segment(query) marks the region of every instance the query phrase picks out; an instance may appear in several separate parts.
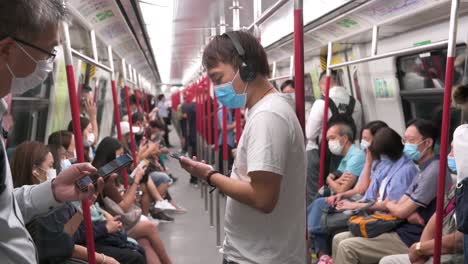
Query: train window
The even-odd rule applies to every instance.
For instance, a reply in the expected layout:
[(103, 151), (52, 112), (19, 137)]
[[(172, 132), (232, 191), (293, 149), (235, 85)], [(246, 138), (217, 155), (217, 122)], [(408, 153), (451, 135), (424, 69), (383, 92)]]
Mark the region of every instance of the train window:
[(89, 57), (93, 58), (93, 53), (92, 48), (90, 31), (83, 27), (79, 22), (74, 20), (70, 26), (69, 29), (70, 33), (70, 37), (72, 48), (80, 52)]
[[(421, 118), (431, 120), (436, 124), (442, 124), (443, 91), (445, 79), (447, 49), (440, 49), (427, 52), (401, 57), (397, 59), (397, 66), (399, 82), (401, 90), (400, 92), (401, 96), (405, 120), (407, 122), (415, 118)], [(466, 45), (457, 46), (456, 55), (454, 77), (454, 85), (460, 84), (465, 75), (465, 67)], [(451, 109), (450, 132), (450, 140), (456, 127), (462, 123), (462, 114), (460, 110), (453, 108)]]
[(32, 140), (36, 140), (41, 141), (45, 139), (46, 128), (49, 112), (49, 97), (51, 88), (53, 85), (53, 74), (50, 74), (48, 78), (43, 83), (21, 95), (12, 97), (11, 106), (11, 122), (12, 120), (11, 128), (8, 135), (7, 147), (10, 148), (15, 146), (25, 141)]
[(111, 86), (111, 77), (110, 73), (94, 65), (82, 62), (80, 67), (78, 70), (78, 95), (81, 100), (87, 98), (92, 100), (96, 103), (97, 113), (97, 120), (100, 139), (112, 132), (113, 118), (107, 118), (108, 113), (113, 113), (113, 106)]
[[(412, 55), (399, 57), (397, 60), (398, 74), (400, 86), (402, 91), (429, 89), (433, 88), (438, 89), (443, 89), (445, 80), (445, 72), (447, 56), (447, 49), (441, 49)], [(454, 77), (454, 85), (460, 84), (465, 74), (465, 61), (466, 45), (456, 47), (456, 55)]]

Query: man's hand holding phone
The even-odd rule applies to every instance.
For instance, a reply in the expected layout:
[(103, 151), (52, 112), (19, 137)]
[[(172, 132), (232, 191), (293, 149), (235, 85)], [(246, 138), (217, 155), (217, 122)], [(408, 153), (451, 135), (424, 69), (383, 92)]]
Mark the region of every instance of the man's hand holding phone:
[(182, 156), (180, 156), (179, 160), (182, 167), (192, 175), (193, 175), (203, 180), (206, 180), (207, 175), (208, 176), (209, 172), (213, 171), (214, 169), (213, 167), (205, 163), (205, 161), (199, 162), (195, 155), (192, 159)]
[(95, 193), (97, 188), (98, 192), (102, 191), (104, 184), (104, 180), (101, 178), (96, 181), (96, 187), (95, 187), (91, 181), (87, 186), (87, 190), (82, 190), (76, 187), (76, 182), (98, 171), (89, 163), (78, 163), (80, 164), (75, 164), (60, 173), (52, 182), (52, 191), (55, 198), (57, 202), (65, 202), (76, 201), (86, 199), (91, 199)]

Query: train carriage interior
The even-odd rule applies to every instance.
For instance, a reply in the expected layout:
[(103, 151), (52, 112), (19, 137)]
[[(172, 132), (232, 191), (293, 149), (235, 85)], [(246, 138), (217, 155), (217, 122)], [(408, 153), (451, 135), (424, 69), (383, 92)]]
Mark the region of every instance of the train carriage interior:
[[(40, 0), (48, 3), (61, 2), (69, 14), (58, 26), (60, 42), (53, 57), (53, 67), (41, 82), (18, 93), (14, 88), (3, 98), (2, 141), (9, 163), (2, 170), (11, 170), (13, 188), (54, 183), (79, 163), (88, 162), (98, 170), (87, 178), (102, 191), (84, 200), (64, 203), (51, 212), (30, 218), (30, 212), (21, 212), (28, 220), (22, 225), (35, 247), (35, 261), (12, 257), (9, 234), (0, 234), (0, 256), (10, 256), (3, 263), (189, 263), (197, 264), (288, 263), (346, 264), (351, 263), (468, 263), (468, 225), (466, 168), (468, 144), (468, 2), (456, 0), (76, 0)], [(226, 86), (213, 78), (205, 60), (209, 49), (217, 48), (218, 65), (236, 66), (228, 60), (253, 63), (238, 50), (237, 44), (248, 52), (266, 52), (270, 74), (264, 78), (269, 89), (259, 98), (258, 103), (275, 93), (286, 100), (293, 120), (304, 137), (303, 160), (295, 161), (285, 155), (296, 141), (290, 136), (278, 155), (271, 153), (261, 155), (288, 159), (287, 169), (305, 167), (300, 175), (280, 175), (276, 207), (266, 213), (254, 206), (257, 200), (239, 197), (249, 194), (259, 195), (257, 179), (247, 167), (261, 165), (250, 163), (249, 147), (260, 141), (250, 131), (256, 116), (248, 83), (256, 84), (260, 74), (246, 82), (241, 69), (231, 82), (232, 98), (245, 96), (242, 108), (225, 105), (220, 91)], [(297, 213), (292, 205), (278, 209), (297, 198), (284, 196), (289, 177), (303, 179), (302, 188), (291, 191), (305, 203)], [(273, 241), (279, 234), (262, 234), (266, 225), (287, 230), (304, 223), (302, 236)], [(260, 48), (244, 47), (225, 32), (247, 32)], [(183, 165), (194, 156), (212, 167), (208, 175), (196, 176), (196, 166)], [(27, 52), (38, 52), (35, 42), (21, 38), (14, 43)], [(230, 38), (233, 53), (227, 61), (217, 45)], [(28, 5), (26, 0), (6, 0), (0, 7)], [(269, 126), (264, 135), (278, 135), (281, 127)], [(279, 139), (271, 139), (261, 151), (270, 151)], [(235, 91), (239, 81), (245, 83), (244, 95)], [(2, 76), (4, 60), (0, 56), (0, 78), (10, 78), (9, 73)], [(283, 209), (290, 217), (276, 221)], [(247, 186), (244, 192), (230, 191), (238, 186)], [(13, 40), (17, 36), (4, 36), (0, 25), (0, 37)], [(15, 193), (20, 208), (26, 203)], [(245, 233), (233, 234), (234, 226)], [(301, 250), (291, 250), (291, 245), (300, 245)], [(259, 228), (241, 228), (259, 223)], [(77, 181), (76, 190), (85, 190)], [(39, 66), (41, 61), (28, 54)]]

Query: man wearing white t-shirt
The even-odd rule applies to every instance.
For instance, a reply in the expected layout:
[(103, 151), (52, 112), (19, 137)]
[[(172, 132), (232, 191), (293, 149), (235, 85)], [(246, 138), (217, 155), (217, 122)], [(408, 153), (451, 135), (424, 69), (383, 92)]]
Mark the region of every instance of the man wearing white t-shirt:
[(182, 166), (192, 174), (206, 181), (228, 196), (225, 217), (224, 263), (235, 263), (302, 264), (306, 262), (305, 189), (305, 157), (304, 136), (294, 110), (293, 102), (288, 96), (277, 93), (268, 81), (269, 69), (265, 51), (258, 41), (249, 33), (237, 31), (215, 37), (205, 49), (203, 57), (203, 65), (207, 69), (209, 78), (215, 85), (215, 93), (220, 103), (229, 108), (248, 108), (246, 125), (238, 146), (231, 177), (226, 177), (203, 163), (186, 158), (181, 159)]

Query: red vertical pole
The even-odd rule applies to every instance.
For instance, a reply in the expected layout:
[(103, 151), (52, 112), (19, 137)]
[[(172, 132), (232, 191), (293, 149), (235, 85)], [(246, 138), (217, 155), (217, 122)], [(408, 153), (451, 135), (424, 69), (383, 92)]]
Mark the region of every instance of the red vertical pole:
[[(223, 159), (224, 161), (228, 160), (228, 153), (227, 140), (228, 142), (227, 133), (227, 109), (224, 105), (222, 109), (223, 113), (223, 120), (222, 125), (223, 125), (222, 129), (223, 129), (222, 137), (223, 149)], [(225, 169), (226, 171), (226, 168)]]
[(211, 146), (212, 144), (212, 117), (211, 100), (211, 96), (209, 93), (210, 84), (209, 83), (207, 79), (205, 79), (206, 88), (207, 92), (207, 116), (208, 128), (207, 126), (208, 132), (207, 136), (208, 138), (208, 145)]
[(139, 92), (136, 88), (134, 91), (134, 93), (137, 107), (137, 111), (140, 112), (142, 112), (142, 109), (140, 103)]
[[(327, 149), (326, 135), (328, 127), (328, 118), (329, 100), (330, 80), (331, 70), (327, 68), (327, 74), (326, 76), (325, 89), (324, 108), (322, 124), (322, 135), (320, 149), (320, 156), (319, 185), (319, 189), (323, 185), (325, 176), (325, 169), (327, 165), (326, 162), (326, 147)], [(328, 45), (327, 67), (330, 65), (332, 54), (332, 45), (331, 41)]]
[(199, 111), (199, 101), (198, 88), (196, 86), (192, 86), (193, 88), (195, 100), (196, 108), (196, 129), (198, 135), (199, 133), (200, 129), (199, 122), (200, 124)]
[(295, 0), (294, 21), (294, 52), (295, 80), (296, 114), (298, 118), (304, 133), (305, 129), (305, 104), (304, 81), (304, 43), (303, 39), (304, 35), (303, 28), (303, 4), (302, 0)]
[(236, 109), (235, 113), (236, 123), (236, 141), (238, 145), (242, 134), (241, 114), (241, 109)]
[[(64, 54), (66, 65), (67, 85), (68, 83), (69, 98), (71, 109), (76, 152), (77, 158), (80, 163), (84, 162), (84, 149), (82, 137), (82, 133), (80, 127), (80, 112), (76, 88), (73, 66), (73, 60), (71, 52), (71, 45), (68, 24), (64, 22), (63, 24), (64, 46)], [(86, 234), (86, 243), (88, 255), (88, 262), (91, 264), (96, 264), (93, 228), (90, 211), (90, 202), (87, 198), (82, 201), (83, 220), (84, 219)]]
[(202, 80), (199, 84), (200, 89), (201, 105), (201, 112), (202, 130), (202, 141), (203, 139), (202, 145), (203, 147), (206, 140), (206, 101), (204, 87)]
[(148, 95), (145, 93), (144, 92), (145, 100), (145, 104), (146, 112), (149, 113), (150, 113), (150, 107)]
[(454, 62), (456, 54), (457, 19), (457, 15), (459, 0), (452, 0), (450, 22), (446, 69), (444, 98), (442, 118), (441, 137), (440, 147), (439, 174), (436, 201), (436, 227), (434, 237), (435, 241), (434, 252), (434, 264), (440, 264), (442, 235), (443, 213), (446, 173), (447, 169), (447, 158), (449, 142), (450, 111), (451, 103), (452, 87), (454, 66)]
[[(219, 142), (218, 133), (218, 104), (216, 96), (214, 96), (213, 100), (214, 100), (213, 104), (214, 120), (213, 127), (214, 125), (214, 148), (215, 152), (218, 152), (219, 148), (218, 140)], [(223, 173), (222, 171), (221, 173)], [(216, 155), (215, 156), (216, 158)]]
[(136, 146), (135, 138), (133, 132), (133, 123), (131, 109), (130, 105), (129, 92), (129, 87), (127, 86), (125, 86), (126, 106), (127, 107), (128, 119), (130, 130), (129, 134), (130, 134), (131, 145), (131, 149), (133, 160), (134, 166), (137, 166)]
[[(122, 142), (122, 135), (120, 123), (121, 117), (120, 119), (120, 114), (118, 100), (118, 96), (115, 79), (114, 81), (113, 79), (111, 83), (112, 85), (112, 90), (114, 109), (114, 113), (115, 123), (117, 132), (117, 136), (120, 142), (121, 140)], [(122, 169), (123, 183), (126, 190), (128, 189), (128, 184), (127, 171)]]

